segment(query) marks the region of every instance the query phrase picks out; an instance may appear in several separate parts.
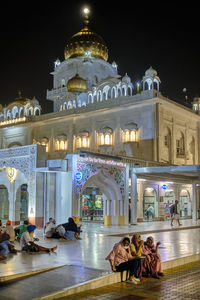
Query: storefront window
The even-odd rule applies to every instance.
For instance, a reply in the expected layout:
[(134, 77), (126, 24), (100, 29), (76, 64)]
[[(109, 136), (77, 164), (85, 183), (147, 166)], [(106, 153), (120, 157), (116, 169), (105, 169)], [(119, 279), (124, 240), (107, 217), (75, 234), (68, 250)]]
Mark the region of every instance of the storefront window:
[(185, 189), (183, 189), (180, 194), (180, 217), (185, 218), (191, 216), (191, 205), (189, 192)]
[(158, 217), (158, 207), (157, 196), (156, 192), (154, 188), (149, 187), (145, 189), (144, 193), (143, 210), (144, 220), (147, 221), (151, 221)]
[(98, 187), (87, 187), (84, 191), (81, 197), (81, 206), (80, 204), (81, 210), (80, 214), (81, 212), (82, 221), (103, 221), (103, 196)]

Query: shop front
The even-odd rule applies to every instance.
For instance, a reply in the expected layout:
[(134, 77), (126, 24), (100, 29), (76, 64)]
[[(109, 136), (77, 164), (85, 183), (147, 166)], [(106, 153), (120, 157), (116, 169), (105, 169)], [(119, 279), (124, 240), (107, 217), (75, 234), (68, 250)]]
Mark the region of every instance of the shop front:
[(80, 218), (84, 221), (92, 221), (103, 222), (104, 220), (104, 203), (106, 199), (105, 196), (100, 190), (97, 186), (90, 186), (92, 187), (87, 187), (82, 193), (80, 199)]
[[(170, 208), (178, 199), (178, 209), (181, 219), (189, 219), (193, 218), (195, 221), (198, 217), (198, 211), (200, 210), (199, 175), (199, 166), (195, 166), (185, 166), (153, 167), (132, 169), (132, 173), (134, 173), (134, 177), (137, 184), (135, 184), (136, 189), (135, 193), (137, 202), (136, 208), (137, 214), (137, 221), (154, 221), (161, 220), (166, 221), (170, 219)], [(132, 187), (135, 183), (131, 182), (130, 190)]]

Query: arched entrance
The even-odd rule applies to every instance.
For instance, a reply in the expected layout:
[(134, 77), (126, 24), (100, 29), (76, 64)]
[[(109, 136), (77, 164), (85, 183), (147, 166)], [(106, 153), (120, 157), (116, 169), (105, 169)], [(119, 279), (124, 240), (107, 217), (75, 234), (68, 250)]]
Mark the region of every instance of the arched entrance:
[(27, 184), (22, 184), (17, 190), (16, 194), (15, 209), (15, 220), (21, 222), (28, 219), (28, 203), (29, 195), (27, 189)]
[(151, 221), (158, 217), (158, 207), (157, 194), (155, 189), (150, 187), (148, 187), (144, 190), (143, 199), (143, 215), (144, 221)]
[(189, 192), (185, 189), (183, 189), (182, 191), (181, 189), (180, 198), (180, 217), (186, 218), (191, 216), (191, 205), (190, 196)]
[(80, 201), (80, 216), (82, 219), (82, 221), (98, 221), (100, 222), (104, 220), (104, 208), (105, 196), (97, 186), (89, 186), (91, 187), (86, 187), (82, 193)]
[[(104, 220), (104, 224), (107, 223), (118, 224), (120, 217), (124, 216), (125, 213), (124, 208), (124, 202), (122, 199), (122, 195), (119, 187), (116, 181), (105, 171), (101, 170), (96, 174), (90, 177), (85, 183), (82, 188), (80, 195), (80, 210), (81, 216), (90, 221), (98, 221), (102, 222)], [(109, 218), (109, 222), (107, 221)], [(106, 223), (105, 221), (106, 217)]]
[(2, 222), (3, 223), (9, 219), (9, 205), (8, 190), (6, 186), (4, 185), (0, 185), (0, 219)]

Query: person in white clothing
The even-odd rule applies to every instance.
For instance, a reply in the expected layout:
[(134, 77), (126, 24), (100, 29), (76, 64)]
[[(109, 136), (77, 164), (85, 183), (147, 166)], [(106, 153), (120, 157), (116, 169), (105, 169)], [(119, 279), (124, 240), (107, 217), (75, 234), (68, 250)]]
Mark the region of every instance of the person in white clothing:
[(47, 252), (49, 253), (54, 252), (57, 248), (57, 244), (56, 246), (52, 248), (48, 248), (40, 246), (34, 242), (33, 236), (31, 236), (31, 232), (32, 234), (36, 228), (36, 226), (32, 225), (28, 225), (27, 227), (27, 231), (22, 234), (20, 241), (21, 249), (22, 251), (31, 252)]
[(9, 237), (9, 241), (13, 243), (15, 239), (15, 232), (12, 225), (11, 226), (11, 221), (9, 220), (7, 220), (6, 225), (3, 229), (2, 227), (2, 231), (7, 233), (8, 234), (10, 238)]

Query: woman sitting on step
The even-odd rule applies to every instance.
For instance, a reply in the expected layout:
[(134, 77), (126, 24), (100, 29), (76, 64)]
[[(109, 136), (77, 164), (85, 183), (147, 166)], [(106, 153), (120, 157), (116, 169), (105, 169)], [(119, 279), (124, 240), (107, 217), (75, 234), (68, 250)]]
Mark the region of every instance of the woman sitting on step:
[(142, 240), (140, 235), (138, 234), (134, 234), (132, 237), (130, 247), (131, 252), (132, 256), (138, 258), (142, 258), (141, 261), (141, 268), (138, 268), (137, 272), (137, 276), (140, 277), (142, 277), (143, 272), (144, 273), (146, 274), (145, 266), (151, 261), (150, 256), (145, 252), (143, 250), (144, 241)]
[(137, 272), (138, 268), (141, 268), (141, 259), (134, 259), (131, 254), (130, 247), (130, 240), (128, 237), (124, 237), (120, 242), (114, 245), (113, 249), (110, 253), (106, 258), (110, 262), (113, 272), (121, 272), (125, 270), (129, 271), (130, 273), (128, 282), (136, 284), (140, 282), (140, 278), (137, 277)]
[(159, 279), (159, 276), (163, 276), (162, 268), (161, 263), (161, 257), (159, 253), (158, 255), (158, 248), (161, 243), (159, 242), (158, 241), (155, 247), (154, 242), (154, 240), (152, 236), (149, 236), (143, 246), (143, 252), (150, 257), (150, 261), (145, 260), (143, 263), (143, 272), (145, 272), (147, 273), (142, 275), (150, 275), (153, 277), (157, 279)]

